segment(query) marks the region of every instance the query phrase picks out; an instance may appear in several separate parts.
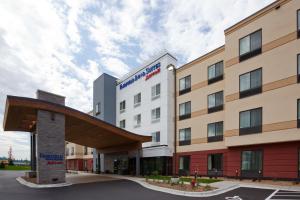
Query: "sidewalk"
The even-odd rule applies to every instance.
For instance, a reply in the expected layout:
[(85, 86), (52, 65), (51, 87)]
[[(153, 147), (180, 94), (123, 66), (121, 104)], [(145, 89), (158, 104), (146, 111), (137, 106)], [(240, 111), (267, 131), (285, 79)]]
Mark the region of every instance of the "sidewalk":
[(208, 197), (218, 195), (235, 189), (240, 187), (257, 188), (264, 189), (279, 190), (296, 191), (300, 191), (300, 185), (290, 186), (284, 186), (268, 184), (256, 182), (252, 182), (232, 181), (226, 180), (209, 184), (210, 186), (218, 188), (218, 189), (210, 191), (202, 192), (190, 192), (171, 189), (157, 186), (147, 183), (144, 178), (115, 175), (110, 175), (107, 174), (99, 176), (107, 176), (116, 178), (120, 179), (124, 179), (133, 181), (141, 185), (146, 188), (153, 190), (171, 194), (183, 196), (196, 197)]

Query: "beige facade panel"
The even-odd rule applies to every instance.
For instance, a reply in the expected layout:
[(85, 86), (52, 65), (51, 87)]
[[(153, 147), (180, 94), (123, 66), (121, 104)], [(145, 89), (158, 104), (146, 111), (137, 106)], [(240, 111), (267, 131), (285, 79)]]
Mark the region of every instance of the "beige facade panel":
[(222, 142), (203, 143), (196, 143), (198, 144), (192, 143), (191, 145), (183, 146), (177, 146), (177, 151), (178, 153), (185, 152), (202, 151), (212, 150), (225, 149), (227, 148), (224, 141), (220, 141)]

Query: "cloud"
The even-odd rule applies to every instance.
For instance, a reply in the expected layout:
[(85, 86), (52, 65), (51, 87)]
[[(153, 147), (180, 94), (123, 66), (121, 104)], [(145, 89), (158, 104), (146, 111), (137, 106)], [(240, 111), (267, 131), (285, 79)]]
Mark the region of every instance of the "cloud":
[[(110, 73), (115, 76), (121, 77), (154, 55), (165, 49), (170, 50), (179, 60), (179, 65), (187, 62), (223, 44), (224, 40), (224, 29), (235, 23), (273, 1), (274, 0), (207, 0), (191, 0), (187, 1), (175, 0), (170, 1), (162, 0), (129, 0), (117, 1), (105, 0), (101, 1), (93, 0), (66, 1), (56, 0), (42, 0), (38, 1), (30, 0), (1, 0), (0, 6), (0, 117), (2, 121), (6, 94), (12, 95), (34, 97), (37, 89), (41, 89), (60, 94), (66, 96), (67, 105), (86, 112), (92, 108), (92, 85), (94, 79), (104, 72)], [(7, 154), (8, 145), (12, 145), (16, 151), (17, 157), (29, 157), (28, 135), (17, 133), (4, 133), (0, 128), (0, 156)]]

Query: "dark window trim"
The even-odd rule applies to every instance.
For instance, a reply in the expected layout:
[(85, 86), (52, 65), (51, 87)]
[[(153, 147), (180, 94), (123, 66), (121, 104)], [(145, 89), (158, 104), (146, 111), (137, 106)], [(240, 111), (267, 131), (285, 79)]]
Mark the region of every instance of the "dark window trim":
[[(207, 142), (212, 142), (223, 141), (224, 129), (224, 123), (223, 121), (220, 121), (216, 122), (207, 124)], [(215, 136), (217, 135), (213, 136), (208, 136), (208, 131), (209, 133), (208, 129), (210, 128), (208, 128), (210, 124), (215, 124), (218, 123), (223, 123), (223, 134), (221, 135)], [(216, 125), (215, 128), (216, 130)]]
[[(210, 176), (218, 177), (219, 176), (223, 176), (224, 166), (224, 154), (222, 153), (212, 153), (208, 154), (207, 155), (207, 175)], [(222, 155), (222, 164), (221, 162), (222, 169), (220, 170), (210, 170), (208, 169), (209, 163), (208, 165), (209, 157), (211, 155)]]
[[(263, 108), (261, 107), (257, 107), (259, 108), (248, 109), (250, 110), (244, 110), (239, 112), (239, 134), (240, 136), (244, 135), (253, 134), (257, 134), (262, 132), (263, 116)], [(255, 110), (257, 109), (261, 109), (261, 125), (259, 126), (252, 127), (240, 128), (240, 124), (241, 120), (240, 114), (243, 112), (249, 111), (252, 112), (250, 111)], [(251, 124), (251, 115), (250, 117), (250, 126)]]
[[(190, 174), (191, 164), (191, 156), (189, 155), (181, 155), (183, 156), (179, 156), (178, 163), (178, 171), (179, 175), (183, 175), (186, 176)], [(190, 159), (189, 160), (189, 169), (180, 169), (180, 158), (183, 157)], [(180, 174), (183, 172), (185, 174)]]
[[(179, 95), (182, 95), (187, 93), (191, 91), (191, 84), (190, 87), (180, 90), (179, 91)], [(186, 79), (186, 78), (190, 77), (190, 85), (191, 83), (191, 75), (188, 75), (180, 79), (179, 80), (179, 88), (180, 86), (180, 82), (182, 79)]]
[[(251, 87), (251, 73), (257, 71), (257, 70), (261, 70), (261, 77), (260, 75), (261, 84), (263, 83), (262, 76), (263, 73), (262, 68), (258, 68), (256, 69), (255, 69), (251, 71), (244, 73), (240, 75), (239, 76), (239, 96), (240, 100), (242, 98), (248, 97), (253, 95), (262, 93), (262, 84), (260, 87), (252, 88)], [(240, 79), (243, 75), (247, 74), (250, 73), (250, 89), (243, 91), (242, 92), (240, 88), (241, 86)]]
[(183, 120), (191, 118), (191, 114), (189, 113), (190, 114), (181, 115), (179, 116), (179, 120)]
[(182, 95), (190, 92), (191, 91), (191, 87), (184, 89), (179, 91), (179, 95)]
[(212, 66), (222, 62), (223, 64), (223, 74), (219, 75), (220, 76), (216, 76), (214, 77), (209, 79), (209, 77), (208, 80), (208, 84), (211, 84), (217, 82), (221, 80), (223, 80), (224, 70), (224, 62), (222, 59), (221, 61), (214, 63), (214, 64), (207, 67), (207, 76), (208, 78), (209, 76), (209, 68)]
[(298, 67), (300, 63), (300, 54), (297, 54), (297, 79), (299, 84), (300, 82), (300, 74), (299, 67)]
[(183, 141), (179, 141), (179, 146), (191, 145), (189, 144), (191, 144), (191, 140), (185, 140)]
[[(262, 29), (259, 29), (239, 39), (239, 62), (241, 62), (250, 58), (258, 55), (262, 53)], [(261, 41), (260, 48), (252, 51), (251, 50), (248, 52), (242, 55), (240, 53), (240, 41), (246, 37), (251, 35), (257, 32), (258, 32), (261, 31)], [(250, 46), (251, 44), (251, 36), (250, 38)]]
[(300, 99), (298, 99), (297, 102), (297, 128), (300, 128), (300, 117), (298, 113), (299, 113), (298, 110), (299, 105), (300, 103)]
[[(264, 153), (263, 149), (243, 149), (242, 151), (241, 149), (240, 158), (240, 167), (241, 177), (248, 178), (258, 178), (263, 177), (264, 165)], [(244, 151), (260, 151), (262, 154), (262, 165), (261, 174), (259, 174), (259, 171), (255, 170), (242, 170), (242, 155)]]
[(297, 32), (298, 40), (300, 37), (300, 27), (298, 27), (299, 21), (298, 22), (299, 18), (298, 20), (298, 14), (300, 11), (300, 9), (298, 9), (296, 13), (296, 17), (297, 21), (296, 24), (297, 22), (296, 28), (297, 26)]
[(298, 160), (298, 178), (300, 178), (300, 155), (299, 157), (300, 151), (300, 146), (298, 149), (298, 156), (297, 154)]
[[(224, 90), (220, 91), (210, 94), (207, 96), (207, 100), (208, 114), (220, 111), (224, 109), (224, 91), (222, 91)], [(216, 106), (208, 108), (210, 107), (208, 107), (209, 103), (209, 96), (215, 94), (219, 93), (222, 92), (223, 94), (223, 104)]]

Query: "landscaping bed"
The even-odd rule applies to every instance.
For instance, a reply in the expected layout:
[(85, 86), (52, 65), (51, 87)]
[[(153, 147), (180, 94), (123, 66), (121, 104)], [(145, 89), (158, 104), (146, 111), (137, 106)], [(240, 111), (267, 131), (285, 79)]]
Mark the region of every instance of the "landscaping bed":
[(213, 190), (218, 189), (213, 187), (212, 187), (208, 185), (202, 186), (203, 185), (193, 187), (192, 185), (184, 184), (168, 184), (170, 183), (159, 182), (147, 181), (149, 184), (161, 187), (172, 189), (183, 191), (196, 192), (201, 192)]

